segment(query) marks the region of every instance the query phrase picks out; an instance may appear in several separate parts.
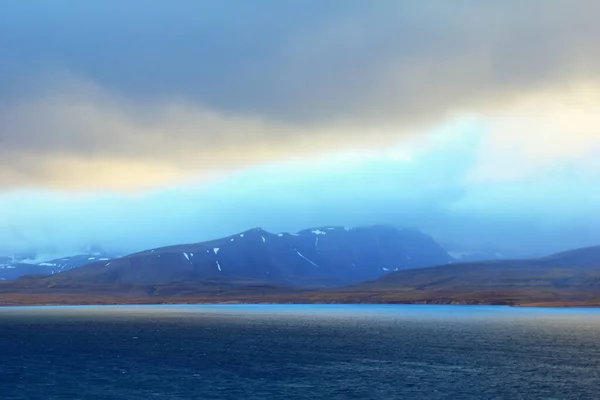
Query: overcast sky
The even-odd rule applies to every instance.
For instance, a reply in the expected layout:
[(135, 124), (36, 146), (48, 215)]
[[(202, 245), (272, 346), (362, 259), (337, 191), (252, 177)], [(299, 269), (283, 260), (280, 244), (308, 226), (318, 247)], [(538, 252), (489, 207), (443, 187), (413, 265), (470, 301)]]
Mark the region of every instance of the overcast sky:
[(169, 244), (204, 240), (257, 226), (276, 231), (295, 230), (316, 225), (360, 225), (382, 223), (419, 227), (451, 250), (495, 249), (512, 254), (536, 254), (600, 243), (600, 70), (600, 2), (593, 0), (565, 0), (484, 2), (477, 0), (436, 1), (272, 0), (157, 1), (4, 0), (0, 7), (0, 253), (27, 250), (66, 252), (92, 242), (122, 252)]

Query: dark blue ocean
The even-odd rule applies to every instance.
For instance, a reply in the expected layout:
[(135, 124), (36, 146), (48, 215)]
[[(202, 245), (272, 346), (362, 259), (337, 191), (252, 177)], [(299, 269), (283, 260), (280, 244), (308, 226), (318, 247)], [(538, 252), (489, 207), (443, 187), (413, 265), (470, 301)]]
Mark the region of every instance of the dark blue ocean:
[(200, 306), (28, 307), (0, 308), (0, 400), (96, 399), (143, 400), (156, 399), (547, 399), (600, 399), (600, 309), (548, 309), (464, 306), (278, 305), (215, 305)]

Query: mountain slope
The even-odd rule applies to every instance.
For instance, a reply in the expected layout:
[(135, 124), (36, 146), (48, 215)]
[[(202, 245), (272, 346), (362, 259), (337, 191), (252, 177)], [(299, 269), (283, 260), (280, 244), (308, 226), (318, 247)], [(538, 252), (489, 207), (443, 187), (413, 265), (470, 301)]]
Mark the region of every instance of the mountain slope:
[(34, 264), (31, 264), (14, 261), (11, 257), (0, 257), (0, 281), (13, 280), (25, 275), (40, 274), (44, 274), (53, 273), (47, 267)]
[[(528, 260), (503, 260), (456, 264), (406, 271), (398, 271), (377, 279), (340, 290), (348, 296), (357, 298), (364, 297), (376, 302), (421, 302), (496, 303), (511, 304), (549, 302), (600, 301), (600, 246), (569, 251), (541, 258)], [(339, 297), (345, 297), (338, 292)]]
[(48, 260), (42, 256), (31, 255), (23, 256), (16, 255), (8, 256), (0, 256), (0, 281), (13, 280), (25, 275), (48, 275), (62, 272), (85, 265), (104, 260), (108, 260), (112, 257), (102, 252), (94, 252), (92, 253), (80, 254), (64, 257)]
[[(346, 287), (313, 289), (300, 288), (282, 279), (242, 276), (224, 273), (230, 260), (225, 258), (211, 259), (210, 265), (223, 262), (221, 274), (211, 271), (209, 275), (200, 274), (193, 263), (182, 272), (178, 266), (173, 272), (159, 264), (151, 262), (153, 258), (175, 257), (176, 252), (190, 248), (177, 246), (172, 248), (157, 249), (123, 258), (120, 262), (130, 262), (125, 267), (109, 268), (115, 262), (84, 267), (48, 277), (26, 279), (0, 283), (0, 304), (109, 304), (132, 303), (213, 303), (234, 302), (257, 303), (387, 303), (478, 304), (577, 306), (600, 306), (600, 246), (575, 250), (537, 259), (464, 263), (396, 271), (376, 279)], [(145, 260), (159, 275), (154, 275), (154, 283), (141, 284), (137, 277), (143, 270), (141, 260)], [(191, 247), (202, 254), (203, 246), (222, 245), (237, 241), (235, 236)], [(265, 243), (272, 239), (288, 237), (283, 235), (264, 237)], [(285, 246), (280, 247), (286, 255), (290, 251)], [(295, 238), (299, 237), (305, 242), (308, 237), (298, 234)], [(264, 231), (258, 231), (262, 243)], [(186, 274), (190, 279), (180, 280)], [(189, 252), (184, 258), (191, 257)]]
[(351, 229), (340, 227), (323, 227), (304, 230), (294, 234), (283, 233), (273, 234), (257, 228), (224, 238), (207, 242), (171, 246), (144, 251), (113, 260), (98, 262), (44, 279), (51, 285), (88, 284), (147, 286), (172, 282), (209, 281), (227, 282), (248, 281), (284, 286), (305, 287), (326, 287), (347, 285), (378, 277), (390, 271), (416, 268), (451, 262), (451, 257), (430, 237), (415, 230), (399, 229), (389, 226), (374, 226)]

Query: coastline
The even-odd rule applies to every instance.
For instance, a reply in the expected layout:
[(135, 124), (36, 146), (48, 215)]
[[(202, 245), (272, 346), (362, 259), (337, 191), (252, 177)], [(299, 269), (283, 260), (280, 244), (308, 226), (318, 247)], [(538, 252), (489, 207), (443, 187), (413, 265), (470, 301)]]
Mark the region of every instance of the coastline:
[(153, 305), (424, 305), (447, 306), (486, 306), (520, 308), (600, 308), (600, 302), (585, 302), (579, 301), (511, 303), (485, 302), (461, 301), (393, 301), (389, 302), (375, 301), (312, 301), (308, 299), (254, 300), (236, 300), (230, 299), (226, 300), (204, 299), (158, 299), (152, 300), (145, 298), (139, 298), (124, 300), (120, 299), (97, 301), (69, 299), (45, 301), (41, 299), (28, 301), (3, 301), (0, 296), (0, 307), (4, 308), (21, 307), (37, 307), (104, 306)]

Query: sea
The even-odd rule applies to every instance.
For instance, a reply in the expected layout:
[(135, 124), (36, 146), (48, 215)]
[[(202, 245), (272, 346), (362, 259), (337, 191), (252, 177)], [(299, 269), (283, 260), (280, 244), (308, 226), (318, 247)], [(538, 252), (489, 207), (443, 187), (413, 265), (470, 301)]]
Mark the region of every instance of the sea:
[(209, 399), (481, 399), (600, 399), (600, 309), (525, 308), (492, 306), (360, 305), (149, 305), (145, 306), (18, 307), (0, 307), (0, 400), (71, 399), (92, 400)]

